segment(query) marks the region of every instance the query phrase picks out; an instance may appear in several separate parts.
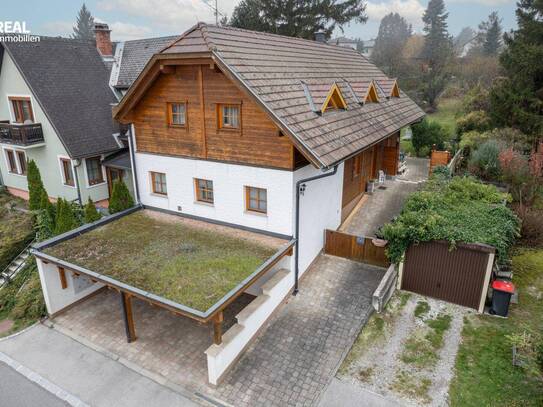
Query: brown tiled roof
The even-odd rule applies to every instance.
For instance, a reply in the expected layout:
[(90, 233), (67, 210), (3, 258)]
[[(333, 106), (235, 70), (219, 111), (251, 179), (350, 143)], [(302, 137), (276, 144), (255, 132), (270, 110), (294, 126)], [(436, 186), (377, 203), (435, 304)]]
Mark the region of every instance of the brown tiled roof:
[[(396, 132), (407, 125), (420, 120), (425, 114), (403, 91), (399, 98), (381, 98), (380, 103), (360, 104), (371, 81), (380, 81), (386, 89), (390, 79), (374, 65), (358, 52), (352, 49), (313, 41), (227, 27), (220, 27), (199, 23), (175, 42), (163, 50), (162, 54), (211, 52), (213, 57), (248, 89), (262, 104), (276, 121), (289, 130), (290, 135), (323, 167), (330, 167), (355, 153)], [(338, 86), (347, 104), (347, 109), (330, 111), (320, 115), (313, 110), (304, 91), (303, 82), (307, 85), (318, 111), (334, 81)], [(354, 98), (352, 89), (359, 98)]]

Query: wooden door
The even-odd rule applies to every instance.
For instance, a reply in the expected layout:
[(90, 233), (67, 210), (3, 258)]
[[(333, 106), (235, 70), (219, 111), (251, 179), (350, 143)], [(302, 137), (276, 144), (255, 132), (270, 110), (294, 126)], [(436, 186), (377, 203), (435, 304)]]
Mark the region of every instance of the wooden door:
[(108, 183), (109, 197), (111, 197), (113, 184), (115, 181), (124, 179), (123, 178), (123, 170), (115, 168), (107, 167), (106, 166), (107, 179)]

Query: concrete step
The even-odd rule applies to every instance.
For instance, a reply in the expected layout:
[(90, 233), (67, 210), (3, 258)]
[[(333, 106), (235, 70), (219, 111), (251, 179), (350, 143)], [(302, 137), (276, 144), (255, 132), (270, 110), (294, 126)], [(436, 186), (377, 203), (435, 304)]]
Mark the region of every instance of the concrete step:
[(265, 294), (269, 295), (270, 293), (277, 284), (286, 276), (290, 273), (290, 271), (286, 269), (281, 269), (275, 273), (273, 277), (268, 280), (267, 282), (262, 285), (262, 292)]
[(250, 318), (254, 311), (258, 309), (262, 305), (270, 298), (269, 295), (261, 294), (250, 303), (241, 311), (235, 316), (239, 324), (244, 325), (248, 318)]

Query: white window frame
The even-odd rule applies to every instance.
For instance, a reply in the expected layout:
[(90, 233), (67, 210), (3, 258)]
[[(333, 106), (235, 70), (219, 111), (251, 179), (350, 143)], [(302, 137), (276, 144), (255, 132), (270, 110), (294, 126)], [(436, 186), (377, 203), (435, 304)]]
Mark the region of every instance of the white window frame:
[[(6, 169), (8, 174), (12, 175), (26, 178), (26, 174), (22, 174), (22, 171), (20, 163), (17, 152), (21, 152), (25, 155), (25, 160), (27, 160), (27, 156), (25, 151), (23, 149), (19, 149), (11, 147), (2, 146), (3, 153), (6, 165)], [(17, 172), (11, 172), (8, 155), (8, 151), (12, 151), (14, 154), (15, 163), (17, 168)], [(27, 172), (28, 170), (28, 165), (27, 167)]]
[[(105, 168), (105, 166), (100, 163), (102, 174), (103, 182), (96, 184), (90, 185), (87, 170), (87, 158), (82, 159), (82, 164), (84, 169), (86, 188), (90, 189), (101, 186), (105, 184), (107, 184), (107, 178)], [(102, 161), (104, 157), (100, 154), (100, 160)], [(94, 157), (88, 157), (90, 158), (94, 158), (99, 156), (92, 156)]]
[[(59, 155), (58, 154), (57, 159), (59, 165), (59, 169), (62, 182), (62, 186), (75, 189), (77, 188), (76, 169), (70, 157), (63, 155)], [(74, 184), (73, 186), (66, 183), (62, 161), (61, 159), (70, 161), (72, 171), (72, 175), (74, 178)]]

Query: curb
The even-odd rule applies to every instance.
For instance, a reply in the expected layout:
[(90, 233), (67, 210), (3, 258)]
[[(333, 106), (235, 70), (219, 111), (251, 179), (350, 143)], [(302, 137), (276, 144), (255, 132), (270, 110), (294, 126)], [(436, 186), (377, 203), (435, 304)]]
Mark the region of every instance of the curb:
[[(4, 353), (0, 352), (0, 362), (4, 363), (13, 369), (18, 373), (47, 391), (70, 405), (74, 407), (91, 407), (75, 396), (62, 389), (35, 372), (22, 365)], [(25, 332), (23, 331), (19, 332), (20, 333)]]
[(222, 401), (203, 394), (199, 392), (193, 392), (179, 385), (172, 382), (165, 377), (142, 367), (131, 361), (100, 346), (93, 343), (85, 338), (80, 336), (58, 324), (56, 324), (50, 320), (46, 320), (41, 323), (49, 329), (53, 329), (62, 334), (104, 356), (123, 365), (127, 368), (189, 399), (203, 406), (226, 407), (231, 406)]

